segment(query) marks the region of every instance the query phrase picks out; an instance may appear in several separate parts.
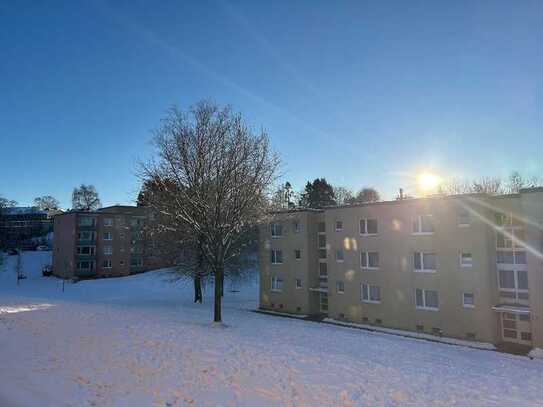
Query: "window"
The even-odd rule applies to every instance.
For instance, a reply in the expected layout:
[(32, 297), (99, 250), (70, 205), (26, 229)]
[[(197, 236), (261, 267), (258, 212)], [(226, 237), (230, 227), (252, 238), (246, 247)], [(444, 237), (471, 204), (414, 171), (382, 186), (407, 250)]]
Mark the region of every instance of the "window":
[(499, 283), (500, 289), (511, 290), (528, 290), (528, 280), (527, 271), (521, 270), (499, 270)]
[(113, 268), (112, 267), (112, 261), (110, 260), (103, 260), (102, 264), (102, 268), (107, 269)]
[(110, 241), (112, 240), (112, 233), (110, 232), (104, 232), (103, 236), (103, 240)]
[(319, 222), (318, 225), (318, 233), (325, 233), (326, 229), (326, 226), (324, 222)]
[(319, 263), (319, 277), (322, 278), (327, 278), (328, 274), (327, 273), (327, 263)]
[(89, 256), (94, 256), (95, 254), (95, 246), (77, 246), (76, 250), (76, 254), (78, 255)]
[(78, 225), (81, 226), (95, 226), (96, 224), (96, 219), (95, 217), (85, 216), (80, 216), (78, 219)]
[(319, 235), (318, 238), (318, 247), (322, 249), (325, 249), (326, 247), (326, 235)]
[(430, 234), (434, 232), (433, 215), (418, 215), (413, 222), (413, 234)]
[(92, 261), (82, 261), (76, 263), (76, 268), (79, 270), (93, 270), (94, 268), (94, 262)]
[(278, 223), (271, 223), (271, 236), (274, 237), (281, 237), (282, 235), (282, 225)]
[(439, 308), (438, 291), (432, 290), (416, 289), (416, 307), (420, 309), (434, 310), (438, 310)]
[(79, 232), (78, 233), (78, 240), (83, 241), (91, 241), (95, 240), (96, 236), (96, 232), (92, 231), (81, 231)]
[(361, 219), (360, 222), (360, 234), (363, 235), (376, 235), (378, 232), (378, 224), (376, 219)]
[(361, 252), (360, 256), (361, 266), (362, 269), (371, 270), (375, 270), (379, 268), (379, 253), (377, 252)]
[(470, 214), (468, 210), (464, 208), (462, 208), (458, 211), (457, 220), (457, 225), (460, 227), (466, 227), (470, 226)]
[(274, 276), (272, 277), (271, 278), (271, 291), (275, 291), (279, 292), (282, 291), (283, 284), (283, 280), (275, 276)]
[(282, 255), (282, 251), (280, 250), (271, 249), (271, 263), (274, 264), (282, 264), (283, 260)]
[(296, 249), (294, 250), (295, 258), (296, 260), (300, 260), (301, 258), (301, 251), (300, 249)]
[(532, 334), (529, 332), (521, 332), (521, 340), (527, 341), (531, 341), (532, 339)]
[(344, 254), (343, 249), (337, 249), (336, 252), (336, 261), (341, 262), (345, 261), (344, 260)]
[(414, 271), (419, 272), (436, 272), (436, 254), (432, 253), (414, 252)]
[(130, 220), (130, 225), (133, 227), (143, 226), (144, 220), (143, 218), (137, 217), (132, 217)]
[(343, 222), (341, 221), (336, 221), (335, 224), (335, 230), (338, 231), (342, 231), (343, 227)]
[(344, 282), (342, 281), (337, 281), (336, 284), (336, 292), (339, 294), (343, 294), (344, 292)]
[(380, 287), (375, 285), (371, 285), (363, 283), (362, 285), (361, 283), (361, 298), (362, 302), (371, 303), (379, 303), (381, 302)]
[(296, 221), (292, 223), (293, 232), (296, 233), (300, 233), (302, 230), (302, 225), (297, 221)]
[(119, 262), (120, 266), (124, 266), (125, 263), (124, 260), (122, 260)]
[(103, 254), (106, 255), (112, 255), (112, 246), (104, 246), (103, 250)]
[(460, 266), (464, 268), (468, 268), (472, 267), (473, 264), (472, 253), (462, 252), (460, 256)]
[(472, 293), (464, 293), (463, 296), (463, 306), (466, 308), (474, 308), (475, 304), (474, 303), (474, 294)]
[(141, 258), (131, 258), (130, 262), (130, 266), (133, 267), (142, 267), (143, 265), (143, 259)]
[(108, 226), (108, 227), (113, 225), (113, 219), (111, 218), (104, 218), (103, 220), (103, 224), (104, 226)]
[(301, 289), (302, 287), (302, 280), (300, 279), (296, 279), (296, 289)]

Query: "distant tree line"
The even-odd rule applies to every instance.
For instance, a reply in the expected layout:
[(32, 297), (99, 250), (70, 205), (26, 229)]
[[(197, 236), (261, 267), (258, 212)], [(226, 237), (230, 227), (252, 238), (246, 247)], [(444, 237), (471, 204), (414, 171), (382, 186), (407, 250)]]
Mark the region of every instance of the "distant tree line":
[(297, 207), (302, 208), (313, 208), (318, 209), (326, 207), (342, 205), (349, 205), (361, 203), (376, 202), (381, 200), (380, 194), (375, 188), (369, 187), (362, 188), (355, 193), (351, 190), (342, 186), (334, 186), (327, 182), (326, 178), (317, 178), (311, 182), (307, 182), (304, 189), (299, 193), (294, 192), (293, 188), (290, 182), (280, 185), (272, 196), (270, 203), (271, 208), (275, 210), (293, 208)]
[(446, 195), (453, 195), (473, 193), (484, 193), (492, 195), (511, 194), (519, 193), (521, 189), (526, 188), (538, 187), (543, 186), (543, 179), (536, 177), (529, 177), (523, 176), (519, 171), (513, 171), (506, 180), (499, 177), (484, 177), (474, 180), (463, 180), (452, 178), (444, 182), (439, 188), (438, 193)]
[[(313, 208), (317, 209), (334, 206), (350, 205), (362, 203), (368, 203), (381, 201), (381, 197), (377, 189), (370, 187), (363, 187), (355, 193), (349, 188), (342, 186), (333, 186), (324, 178), (316, 178), (311, 182), (307, 182), (304, 189), (296, 193), (290, 181), (280, 185), (271, 196), (270, 203), (271, 210), (280, 210), (292, 208)], [(514, 170), (506, 180), (499, 177), (482, 177), (475, 180), (464, 180), (449, 178), (438, 187), (437, 194), (444, 195), (450, 195), (474, 193), (486, 193), (491, 195), (510, 194), (517, 193), (524, 188), (543, 186), (543, 179), (538, 177), (527, 177)], [(413, 198), (404, 193), (400, 199)]]

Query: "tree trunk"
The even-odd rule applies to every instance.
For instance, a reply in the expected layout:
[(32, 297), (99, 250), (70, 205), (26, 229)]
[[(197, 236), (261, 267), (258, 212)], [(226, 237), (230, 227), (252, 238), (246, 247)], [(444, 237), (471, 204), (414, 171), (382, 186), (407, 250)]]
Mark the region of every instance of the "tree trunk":
[(194, 277), (194, 303), (202, 303), (203, 299), (202, 291), (201, 278), (200, 274), (196, 273)]
[(214, 281), (215, 285), (214, 311), (214, 322), (222, 322), (222, 317), (221, 313), (222, 309), (221, 305), (222, 297), (222, 288), (223, 274), (224, 270), (222, 266), (216, 268)]
[(221, 275), (221, 297), (224, 297), (224, 270)]

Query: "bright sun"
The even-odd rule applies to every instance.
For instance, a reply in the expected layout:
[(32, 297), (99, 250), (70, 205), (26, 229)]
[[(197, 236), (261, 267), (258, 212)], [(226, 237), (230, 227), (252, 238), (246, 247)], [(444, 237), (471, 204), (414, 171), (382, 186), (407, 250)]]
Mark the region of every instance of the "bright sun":
[(431, 173), (426, 172), (421, 174), (417, 177), (418, 186), (422, 191), (427, 192), (434, 190), (440, 185), (441, 181), (440, 177), (436, 175)]

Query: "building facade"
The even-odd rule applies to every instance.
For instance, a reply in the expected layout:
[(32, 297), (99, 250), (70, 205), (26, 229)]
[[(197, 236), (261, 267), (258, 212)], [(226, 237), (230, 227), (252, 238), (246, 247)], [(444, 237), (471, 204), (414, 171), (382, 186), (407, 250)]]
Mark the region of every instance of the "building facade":
[(514, 195), (494, 196), (478, 194), (403, 200), (327, 208), (319, 211), (294, 210), (274, 213), (270, 224), (261, 228), (260, 261), (261, 284), (260, 291), (260, 308), (298, 314), (323, 314), (332, 319), (497, 344), (506, 343), (543, 348), (543, 188), (531, 188)]
[(63, 278), (87, 278), (130, 275), (157, 268), (167, 266), (153, 249), (153, 242), (148, 239), (145, 227), (148, 220), (148, 210), (142, 207), (122, 206), (113, 206), (93, 211), (77, 211), (67, 212), (54, 217), (54, 223), (53, 274)]
[(33, 249), (37, 244), (34, 240), (37, 238), (46, 236), (53, 229), (52, 220), (52, 215), (59, 211), (42, 211), (35, 207), (12, 207), (8, 208), (0, 208), (0, 249), (7, 248)]

